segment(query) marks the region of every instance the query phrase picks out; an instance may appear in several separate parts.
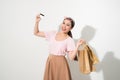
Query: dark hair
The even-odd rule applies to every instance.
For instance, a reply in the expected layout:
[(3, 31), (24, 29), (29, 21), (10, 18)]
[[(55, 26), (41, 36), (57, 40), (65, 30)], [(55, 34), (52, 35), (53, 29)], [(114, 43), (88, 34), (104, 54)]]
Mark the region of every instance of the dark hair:
[[(71, 22), (71, 28), (73, 28), (75, 24), (75, 22), (71, 17), (67, 17), (63, 20), (70, 20)], [(73, 37), (72, 34), (71, 30), (70, 32), (69, 30), (68, 35), (72, 38)]]
[(70, 32), (69, 30), (68, 35), (72, 38), (73, 37), (72, 34), (71, 30)]

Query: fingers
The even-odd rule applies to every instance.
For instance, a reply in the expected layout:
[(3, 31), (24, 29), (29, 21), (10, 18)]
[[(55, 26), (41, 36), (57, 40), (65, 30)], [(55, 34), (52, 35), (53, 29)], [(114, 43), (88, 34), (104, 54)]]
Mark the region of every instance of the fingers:
[(38, 24), (41, 19), (40, 14), (37, 14), (36, 17), (36, 21)]
[(84, 44), (87, 42), (83, 39), (81, 39), (81, 43)]
[(40, 14), (38, 14), (37, 13), (36, 18), (40, 18)]
[(40, 13), (36, 15), (36, 18), (40, 18), (40, 14), (42, 16), (46, 16), (44, 14)]
[(81, 44), (86, 44), (86, 41), (84, 39), (80, 39), (79, 42)]

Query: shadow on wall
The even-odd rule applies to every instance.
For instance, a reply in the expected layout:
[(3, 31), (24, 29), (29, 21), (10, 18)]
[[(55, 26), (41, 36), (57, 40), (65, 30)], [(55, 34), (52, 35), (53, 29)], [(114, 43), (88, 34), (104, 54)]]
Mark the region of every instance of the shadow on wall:
[[(79, 65), (77, 61), (69, 61), (68, 59), (68, 62), (70, 66), (71, 73), (72, 77), (73, 80), (91, 80), (91, 78), (89, 74), (82, 74), (80, 71)], [(81, 32), (80, 31), (81, 37), (78, 39), (74, 41), (76, 42), (80, 39), (84, 39), (88, 44), (90, 40), (92, 40), (95, 34), (96, 30), (92, 27), (88, 25), (84, 26), (84, 27)]]
[(97, 71), (98, 69), (98, 71), (102, 70), (103, 72), (104, 80), (119, 80), (120, 78), (120, 69), (119, 71), (120, 65), (120, 60), (116, 58), (115, 59), (114, 52), (110, 51), (106, 53), (102, 61), (97, 65), (98, 67)]
[(87, 25), (82, 29), (81, 34), (81, 39), (87, 40), (85, 41), (89, 43), (90, 39), (91, 41), (95, 35), (96, 30), (94, 30), (96, 29), (88, 25)]

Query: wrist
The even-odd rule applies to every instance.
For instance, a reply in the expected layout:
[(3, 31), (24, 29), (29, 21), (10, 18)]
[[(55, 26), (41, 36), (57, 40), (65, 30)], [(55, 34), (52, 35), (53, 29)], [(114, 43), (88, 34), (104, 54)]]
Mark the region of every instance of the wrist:
[(40, 23), (36, 21), (35, 24), (39, 24)]
[(75, 50), (77, 51), (79, 48), (79, 46), (76, 46)]
[(77, 50), (80, 46), (81, 45), (76, 45)]

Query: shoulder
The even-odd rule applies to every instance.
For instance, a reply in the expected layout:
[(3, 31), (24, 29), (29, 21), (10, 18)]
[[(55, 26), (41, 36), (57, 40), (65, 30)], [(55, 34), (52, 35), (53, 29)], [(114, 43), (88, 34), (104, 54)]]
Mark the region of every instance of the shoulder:
[(71, 43), (69, 42), (74, 42), (74, 39), (70, 37), (68, 37), (67, 42), (68, 42)]

